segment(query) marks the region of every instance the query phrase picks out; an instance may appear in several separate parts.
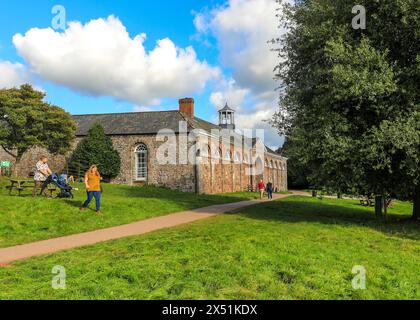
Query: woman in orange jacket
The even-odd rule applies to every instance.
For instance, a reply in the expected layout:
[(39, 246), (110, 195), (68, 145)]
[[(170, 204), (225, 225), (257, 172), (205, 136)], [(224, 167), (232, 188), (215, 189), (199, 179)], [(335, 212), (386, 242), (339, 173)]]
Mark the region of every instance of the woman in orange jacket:
[(102, 178), (101, 177), (98, 169), (96, 165), (92, 165), (86, 173), (84, 181), (85, 183), (87, 194), (87, 199), (84, 203), (80, 210), (83, 211), (88, 207), (92, 199), (95, 198), (96, 206), (96, 211), (98, 215), (101, 215), (101, 182)]

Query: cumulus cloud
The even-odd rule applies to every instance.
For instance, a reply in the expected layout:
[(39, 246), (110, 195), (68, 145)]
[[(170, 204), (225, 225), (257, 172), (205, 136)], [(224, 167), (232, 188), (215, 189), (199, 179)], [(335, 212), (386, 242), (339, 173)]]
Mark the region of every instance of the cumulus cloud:
[(210, 10), (205, 10), (195, 14), (194, 22), (197, 32), (196, 39), (203, 41), (208, 37), (214, 37), (220, 50), (220, 59), (223, 65), (231, 71), (232, 75), (231, 79), (222, 81), (210, 96), (210, 101), (217, 109), (227, 101), (231, 107), (236, 110), (236, 123), (239, 128), (254, 129), (265, 129), (266, 144), (270, 146), (279, 146), (283, 141), (274, 129), (265, 121), (271, 118), (278, 107), (278, 94), (275, 90), (277, 85), (274, 79), (274, 69), (278, 62), (277, 53), (273, 52), (268, 42), (272, 39), (277, 38), (285, 31), (278, 28), (279, 22), (276, 16), (278, 4), (275, 0), (229, 0), (227, 4)]
[(16, 87), (26, 83), (30, 83), (30, 77), (28, 72), (23, 64), (17, 63), (12, 63), (8, 61), (0, 61), (0, 89), (7, 88)]
[(207, 81), (218, 76), (219, 70), (198, 59), (193, 47), (179, 48), (168, 37), (158, 41), (153, 50), (147, 51), (144, 46), (146, 35), (142, 34), (131, 38), (122, 22), (113, 15), (108, 18), (93, 20), (85, 24), (77, 22), (70, 22), (68, 28), (62, 33), (57, 32), (50, 28), (43, 29), (35, 28), (29, 30), (25, 35), (17, 34), (13, 37), (13, 42), (19, 53), (26, 61), (33, 72), (45, 79), (87, 94), (102, 96), (111, 96), (141, 105), (154, 105), (159, 104), (159, 99), (166, 97), (170, 98), (188, 95), (201, 90), (205, 87)]
[(212, 92), (210, 96), (210, 101), (216, 109), (221, 109), (227, 102), (232, 109), (237, 110), (240, 108), (249, 92), (249, 90), (237, 86), (235, 81), (233, 79), (227, 80), (222, 79), (219, 83), (218, 87), (220, 90)]
[(243, 129), (264, 129), (265, 144), (273, 149), (277, 148), (283, 143), (284, 139), (278, 135), (277, 130), (270, 125), (266, 120), (270, 119), (277, 109), (277, 104), (273, 102), (260, 102), (249, 108), (241, 108), (236, 112), (235, 119), (238, 128)]
[(218, 45), (221, 51), (220, 55), (222, 63), (233, 70), (233, 76), (238, 85), (249, 88), (258, 93), (262, 93), (268, 91), (273, 91), (276, 87), (273, 79), (274, 75), (273, 70), (278, 62), (276, 53), (270, 50), (271, 49), (268, 41), (279, 36), (278, 21), (276, 14), (277, 3), (273, 0), (230, 0), (227, 6), (219, 7), (209, 11), (196, 14), (194, 21), (197, 32), (206, 34), (210, 33), (217, 39)]
[[(237, 83), (232, 79), (228, 80), (221, 80), (216, 91), (212, 92), (210, 96), (210, 101), (214, 108), (218, 110), (228, 103), (231, 108), (235, 110), (235, 121), (237, 129), (252, 129), (255, 135), (255, 129), (264, 129), (265, 144), (274, 149), (278, 148), (283, 142), (284, 139), (279, 136), (275, 128), (272, 127), (266, 120), (270, 119), (277, 109), (278, 108), (276, 95), (265, 96), (257, 95), (253, 95), (249, 89), (245, 89), (237, 85)], [(217, 122), (218, 120), (216, 116), (213, 121)]]

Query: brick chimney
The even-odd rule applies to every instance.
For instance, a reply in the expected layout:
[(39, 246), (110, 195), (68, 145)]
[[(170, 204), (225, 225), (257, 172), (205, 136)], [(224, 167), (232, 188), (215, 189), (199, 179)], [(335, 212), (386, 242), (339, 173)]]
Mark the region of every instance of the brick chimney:
[(189, 117), (193, 119), (194, 119), (194, 99), (192, 98), (185, 98), (179, 100), (179, 111), (185, 114)]

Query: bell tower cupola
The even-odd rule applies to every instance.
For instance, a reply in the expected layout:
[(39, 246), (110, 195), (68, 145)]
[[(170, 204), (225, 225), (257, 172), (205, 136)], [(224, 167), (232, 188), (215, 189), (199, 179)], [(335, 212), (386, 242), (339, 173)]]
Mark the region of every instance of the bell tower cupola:
[(219, 126), (223, 128), (223, 129), (227, 129), (234, 130), (235, 128), (235, 111), (229, 107), (227, 103), (226, 103), (225, 107), (219, 110)]

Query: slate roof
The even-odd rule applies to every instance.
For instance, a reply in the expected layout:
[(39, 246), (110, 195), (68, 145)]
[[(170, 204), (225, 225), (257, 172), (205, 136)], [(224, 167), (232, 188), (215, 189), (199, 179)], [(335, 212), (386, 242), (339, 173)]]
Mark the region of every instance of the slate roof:
[(234, 110), (228, 106), (227, 102), (225, 106), (225, 107), (218, 111), (221, 112), (226, 111), (230, 111), (235, 112), (235, 110)]
[(156, 112), (139, 112), (123, 113), (103, 114), (81, 115), (74, 115), (73, 118), (77, 125), (76, 136), (85, 136), (94, 123), (100, 122), (105, 130), (106, 134), (111, 135), (155, 134), (161, 129), (166, 128), (170, 129), (177, 133), (179, 132), (179, 121), (185, 121), (185, 117), (178, 111), (158, 111)]
[[(176, 133), (179, 133), (179, 121), (188, 121), (188, 131), (195, 129), (201, 129), (209, 133), (213, 129), (222, 129), (217, 125), (196, 117), (192, 119), (177, 110), (170, 111), (136, 112), (124, 113), (101, 114), (81, 115), (74, 115), (73, 118), (77, 125), (76, 136), (82, 137), (87, 135), (88, 130), (97, 122), (101, 123), (105, 130), (106, 134), (111, 135), (132, 135), (155, 134), (162, 129), (169, 129)], [(244, 142), (255, 147), (256, 139), (254, 138), (250, 139), (246, 138)], [(267, 147), (267, 152), (278, 155), (280, 155)]]
[(220, 131), (221, 127), (217, 125), (199, 118), (196, 117), (193, 119), (188, 118), (188, 120), (191, 126), (195, 129), (200, 129), (204, 130), (208, 132), (211, 132), (212, 129), (216, 129)]

